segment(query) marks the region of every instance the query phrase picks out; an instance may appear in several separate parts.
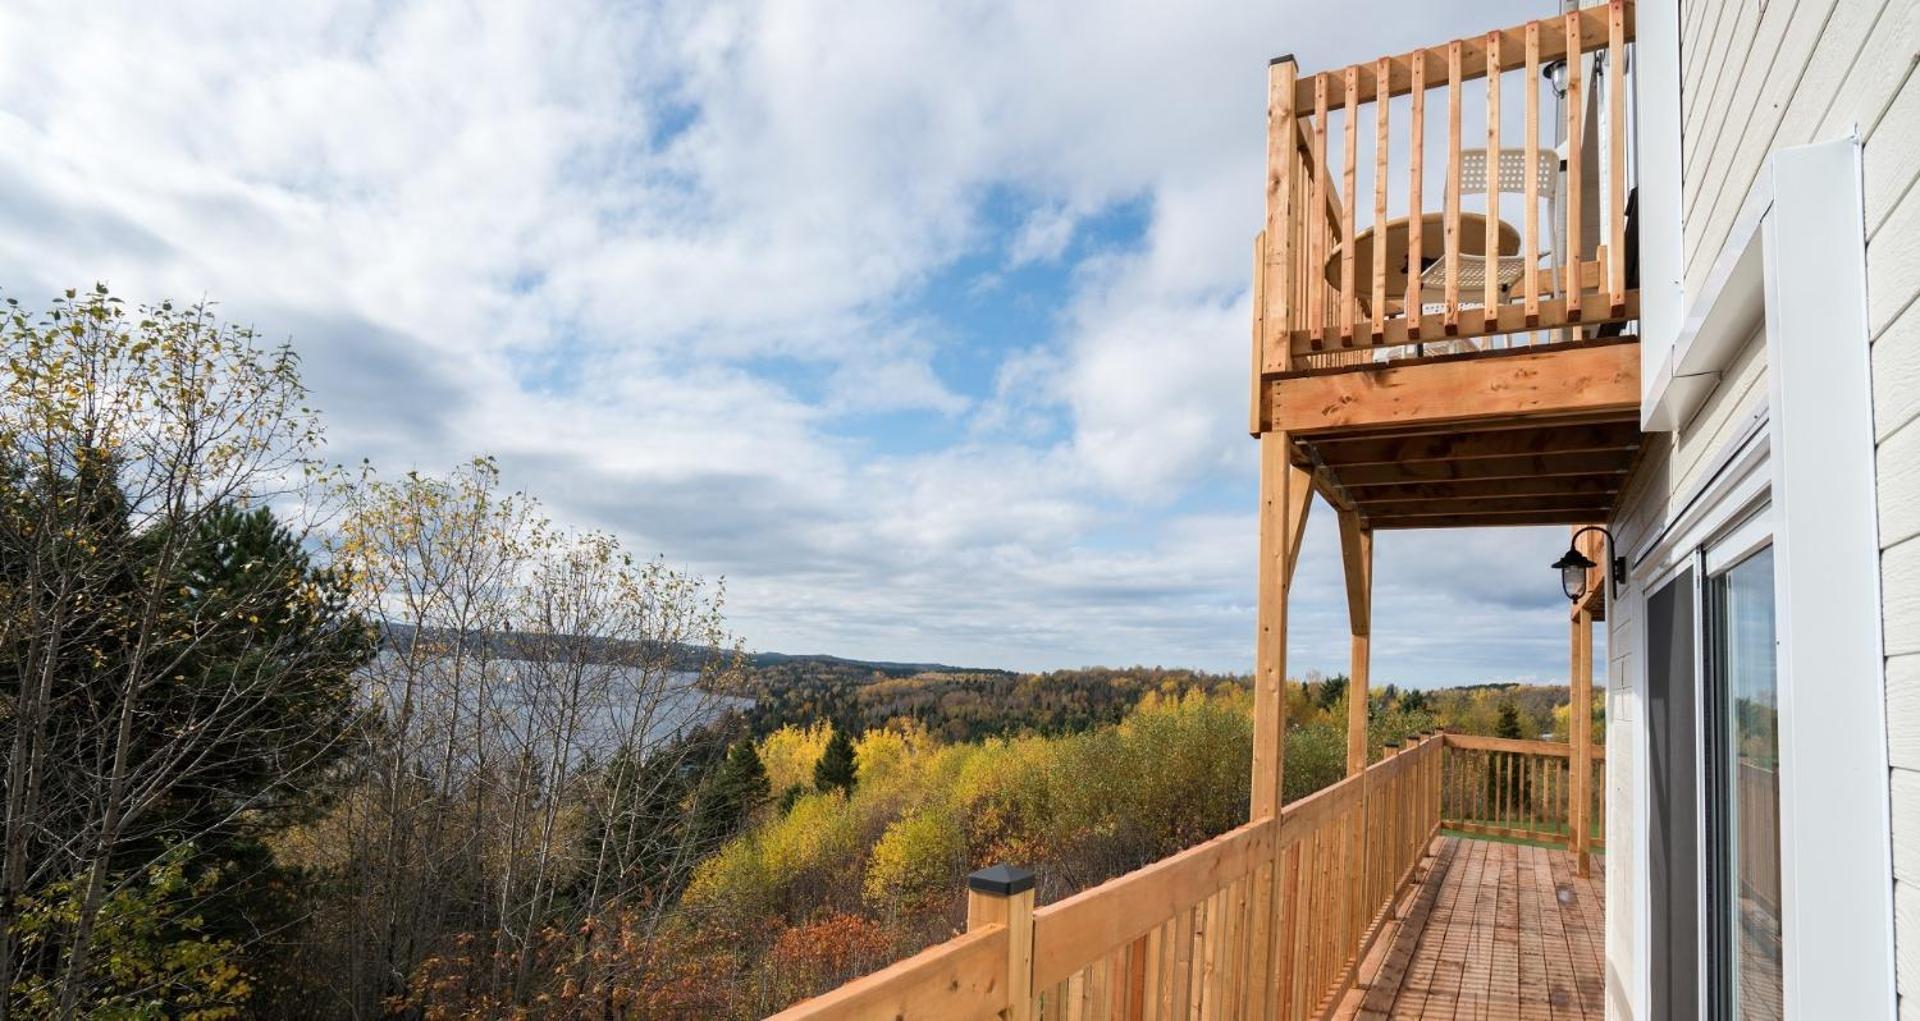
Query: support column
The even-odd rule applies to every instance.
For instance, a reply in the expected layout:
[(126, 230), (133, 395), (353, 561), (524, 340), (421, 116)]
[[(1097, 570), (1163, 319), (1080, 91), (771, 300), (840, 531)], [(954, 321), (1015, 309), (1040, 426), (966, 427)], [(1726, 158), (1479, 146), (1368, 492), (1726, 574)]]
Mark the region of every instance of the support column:
[(1570, 838), (1569, 848), (1576, 860), (1578, 876), (1590, 876), (1590, 837), (1591, 775), (1592, 635), (1594, 618), (1591, 610), (1583, 606), (1574, 610), (1571, 621), (1569, 733), (1571, 803), (1569, 807)]
[(1287, 599), (1311, 495), (1310, 476), (1291, 464), (1291, 440), (1285, 432), (1271, 432), (1261, 435), (1260, 557), (1258, 574), (1256, 655), (1254, 689), (1254, 740), (1251, 817), (1256, 820), (1278, 815), (1283, 799)]
[(1347, 748), (1347, 773), (1351, 776), (1366, 769), (1370, 655), (1371, 577), (1373, 562), (1373, 532), (1363, 526), (1357, 511), (1341, 510), (1338, 514), (1350, 617), (1351, 651), (1348, 691)]

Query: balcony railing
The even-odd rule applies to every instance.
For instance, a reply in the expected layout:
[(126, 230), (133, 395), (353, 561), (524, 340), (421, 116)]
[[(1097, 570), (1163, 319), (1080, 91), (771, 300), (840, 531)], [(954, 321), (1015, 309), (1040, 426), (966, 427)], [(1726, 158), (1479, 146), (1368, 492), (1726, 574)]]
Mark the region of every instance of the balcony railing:
[(1290, 57), (1275, 62), (1270, 73), (1268, 219), (1256, 243), (1256, 364), (1267, 374), (1367, 363), (1401, 352), (1435, 354), (1483, 348), (1502, 335), (1505, 345), (1575, 339), (1588, 327), (1637, 317), (1637, 294), (1629, 278), (1626, 50), (1633, 37), (1633, 5), (1627, 0), (1362, 64), (1301, 77)]
[(969, 898), (969, 932), (900, 963), (777, 1014), (776, 1021), (822, 1021), (858, 1018), (1144, 1019), (1222, 1017), (1306, 1018), (1320, 1016), (1343, 995), (1436, 832), (1444, 825), (1467, 831), (1538, 839), (1567, 839), (1573, 794), (1566, 744), (1434, 735), (1419, 737), (1362, 772), (1285, 807), (1279, 816), (1247, 824), (1194, 848), (1036, 910), (1030, 879), (1017, 873), (977, 873)]
[[(1572, 754), (1568, 743), (1447, 735), (1444, 774), (1441, 789), (1441, 814), (1445, 827), (1464, 833), (1541, 841), (1569, 841), (1574, 831), (1581, 799), (1572, 769)], [(1594, 766), (1583, 796), (1589, 848), (1604, 850), (1604, 750), (1591, 751)]]

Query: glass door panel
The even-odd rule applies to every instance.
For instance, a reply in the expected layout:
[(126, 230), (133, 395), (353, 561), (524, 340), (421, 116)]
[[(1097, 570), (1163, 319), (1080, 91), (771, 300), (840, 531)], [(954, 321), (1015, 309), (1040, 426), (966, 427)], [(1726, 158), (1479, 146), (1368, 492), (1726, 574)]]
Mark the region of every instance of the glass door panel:
[(1783, 1018), (1780, 889), (1779, 753), (1773, 555), (1769, 545), (1710, 578), (1708, 595), (1707, 748), (1709, 878), (1709, 959), (1716, 974), (1714, 1016), (1757, 1021)]

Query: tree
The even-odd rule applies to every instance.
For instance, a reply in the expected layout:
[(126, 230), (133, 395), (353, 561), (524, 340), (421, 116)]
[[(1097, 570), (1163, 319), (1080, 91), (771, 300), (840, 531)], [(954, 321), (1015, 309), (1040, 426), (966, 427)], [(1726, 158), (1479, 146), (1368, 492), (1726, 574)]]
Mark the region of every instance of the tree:
[(1523, 735), (1518, 709), (1512, 701), (1505, 701), (1500, 704), (1494, 736), (1511, 739), (1520, 739)]
[(715, 695), (739, 661), (722, 624), (723, 589), (659, 562), (636, 560), (609, 534), (562, 530), (525, 493), (506, 491), (494, 462), (481, 457), (442, 477), (412, 472), (389, 480), (369, 471), (351, 491), (331, 550), (367, 614), (384, 620), (385, 652), (363, 675), (369, 722), (358, 732), (356, 783), (306, 852), (313, 867), (345, 891), (314, 928), (312, 971), (337, 976), (340, 994), (359, 1016), (377, 1016), (391, 1003), (417, 1003), (441, 948), (464, 941), (476, 964), (462, 975), (473, 1002), (526, 1007), (551, 933), (573, 933), (603, 910), (622, 908), (630, 931), (644, 937), (665, 916), (686, 876), (714, 839), (703, 824), (725, 746), (703, 735), (722, 715)]
[[(6, 747), (4, 832), (0, 837), (0, 1016), (25, 989), (64, 1018), (110, 994), (122, 969), (168, 943), (226, 927), (257, 947), (263, 929), (246, 894), (259, 891), (273, 863), (261, 840), (309, 808), (312, 782), (330, 768), (351, 715), (350, 673), (367, 655), (367, 635), (347, 606), (341, 581), (306, 559), (307, 527), (277, 520), (263, 507), (284, 497), (289, 507), (316, 507), (318, 429), (289, 348), (261, 348), (251, 332), (220, 322), (209, 306), (146, 305), (131, 313), (101, 287), (83, 296), (71, 291), (37, 318), (10, 299), (0, 320), (0, 687), (10, 711), (0, 715), (0, 746)], [(168, 904), (167, 921), (155, 921), (136, 890), (176, 865), (188, 904)], [(203, 880), (223, 867), (228, 878), (214, 895)]]
[[(1499, 792), (1500, 800), (1518, 806), (1530, 804), (1530, 781), (1525, 771), (1517, 770), (1505, 773), (1490, 772), (1488, 778), (1489, 790)], [(1494, 737), (1518, 739), (1524, 737), (1517, 705), (1511, 701), (1503, 701), (1500, 705)], [(1505, 776), (1503, 792), (1498, 777)]]
[(857, 767), (852, 740), (846, 728), (836, 728), (821, 758), (814, 768), (814, 781), (817, 790), (826, 792), (838, 789), (850, 795), (857, 782)]
[(1331, 710), (1337, 706), (1346, 693), (1349, 685), (1349, 678), (1345, 675), (1335, 675), (1325, 679), (1320, 683), (1317, 700), (1321, 708)]
[(729, 751), (725, 762), (716, 773), (713, 781), (715, 813), (723, 822), (722, 831), (729, 833), (770, 798), (771, 790), (770, 780), (752, 741), (744, 740), (734, 744)]

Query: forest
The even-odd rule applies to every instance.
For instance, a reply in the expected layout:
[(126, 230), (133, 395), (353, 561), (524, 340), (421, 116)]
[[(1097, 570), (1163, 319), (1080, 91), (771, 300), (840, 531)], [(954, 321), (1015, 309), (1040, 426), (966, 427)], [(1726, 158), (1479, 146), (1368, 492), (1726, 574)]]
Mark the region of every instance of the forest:
[[(437, 474), (331, 465), (291, 347), (269, 345), (200, 304), (129, 307), (99, 288), (30, 311), (9, 299), (0, 322), (0, 799), (0, 1018), (742, 1018), (759, 1016), (952, 934), (967, 871), (1000, 860), (1035, 868), (1046, 901), (1137, 867), (1238, 824), (1246, 812), (1251, 732), (1247, 678), (1151, 667), (1034, 673), (747, 654), (726, 627), (724, 586), (629, 553), (614, 536), (558, 524), (484, 457)], [(1371, 748), (1432, 726), (1526, 738), (1566, 731), (1565, 687), (1492, 685), (1438, 691), (1383, 687), (1367, 699)], [(1301, 797), (1344, 772), (1347, 679), (1312, 675), (1288, 685), (1287, 797)]]

